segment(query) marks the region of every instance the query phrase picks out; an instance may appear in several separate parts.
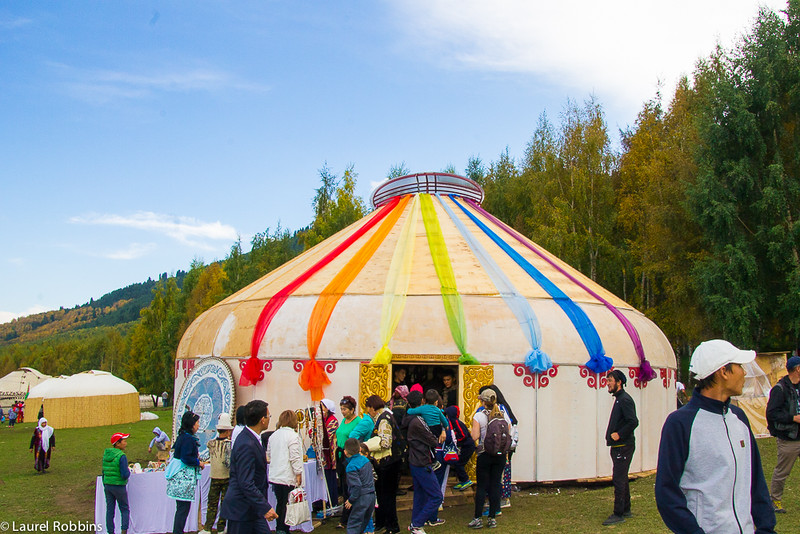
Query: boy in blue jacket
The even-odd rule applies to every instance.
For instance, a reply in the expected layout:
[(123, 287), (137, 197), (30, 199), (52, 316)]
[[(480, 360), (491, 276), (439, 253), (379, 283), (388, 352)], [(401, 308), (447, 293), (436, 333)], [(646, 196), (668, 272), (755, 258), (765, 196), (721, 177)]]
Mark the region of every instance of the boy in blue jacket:
[(348, 459), (346, 473), (349, 495), (344, 504), (345, 508), (351, 510), (347, 526), (347, 534), (363, 534), (371, 518), (376, 502), (373, 471), (370, 461), (360, 453), (360, 445), (357, 439), (349, 438), (345, 443), (345, 454)]

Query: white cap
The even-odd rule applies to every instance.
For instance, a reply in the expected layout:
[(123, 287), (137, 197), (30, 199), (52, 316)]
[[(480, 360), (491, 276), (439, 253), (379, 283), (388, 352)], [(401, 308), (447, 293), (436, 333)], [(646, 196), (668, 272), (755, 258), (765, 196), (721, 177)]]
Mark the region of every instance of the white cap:
[(218, 422), (216, 426), (216, 431), (232, 430), (233, 428), (231, 425), (231, 418), (230, 414), (226, 413), (221, 413), (218, 418)]
[(676, 384), (677, 391), (680, 391), (685, 390), (685, 387), (683, 383), (679, 381), (677, 381)]
[(729, 342), (717, 339), (703, 342), (696, 348), (692, 355), (689, 369), (691, 373), (695, 374), (697, 379), (701, 380), (706, 378), (721, 368), (730, 363), (744, 364), (754, 361), (756, 356), (756, 352), (752, 350), (742, 350), (737, 348)]

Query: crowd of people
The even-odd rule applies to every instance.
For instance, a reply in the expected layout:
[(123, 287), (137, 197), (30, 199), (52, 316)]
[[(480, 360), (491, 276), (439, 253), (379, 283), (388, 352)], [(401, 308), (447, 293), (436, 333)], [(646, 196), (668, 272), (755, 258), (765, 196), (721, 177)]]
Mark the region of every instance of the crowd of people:
[[(510, 466), (517, 439), (517, 420), (507, 400), (494, 384), (479, 389), (480, 405), (465, 424), (447, 388), (454, 388), (454, 376), (447, 374), (443, 389), (404, 384), (404, 370), (398, 370), (389, 402), (375, 394), (367, 398), (361, 415), (354, 397), (345, 395), (338, 403), (323, 398), (318, 407), (322, 422), (321, 449), (316, 451), (324, 474), (329, 507), (341, 511), (338, 527), (350, 534), (373, 533), (398, 534), (397, 496), (407, 491), (399, 486), (402, 473), (410, 473), (414, 495), (409, 532), (423, 534), (426, 528), (445, 523), (438, 515), (443, 499), (449, 470), (456, 476), (455, 491), (475, 485), (473, 516), (464, 526), (472, 529), (495, 528), (510, 493)], [(800, 451), (800, 356), (791, 356), (786, 363), (787, 375), (772, 388), (766, 414), (770, 432), (777, 440), (777, 462), (768, 488), (759, 453), (745, 413), (730, 401), (743, 392), (746, 365), (755, 360), (755, 351), (740, 350), (724, 340), (702, 342), (692, 354), (690, 371), (698, 381), (692, 395), (667, 418), (662, 430), (655, 487), (656, 505), (667, 527), (674, 532), (735, 532), (774, 533), (776, 513), (785, 513), (782, 500), (785, 482)], [(303, 443), (296, 413), (288, 409), (280, 414), (274, 431), (268, 432), (271, 416), (267, 402), (257, 399), (237, 408), (235, 428), (228, 413), (218, 417), (216, 437), (208, 442), (209, 463), (200, 459), (197, 436), (200, 416), (190, 411), (184, 412), (166, 471), (167, 496), (177, 501), (172, 533), (182, 534), (204, 465), (210, 463), (211, 483), (206, 517), (199, 534), (227, 531), (231, 534), (271, 532), (267, 521), (275, 521), (277, 533), (288, 533), (287, 502), (291, 491), (304, 485)], [(633, 398), (625, 390), (626, 374), (615, 368), (606, 375), (608, 392), (614, 397), (605, 436), (613, 467), (614, 506), (604, 525), (614, 525), (633, 517), (628, 472), (635, 449), (634, 432), (639, 423)], [(125, 454), (128, 435), (115, 432), (102, 460), (108, 529), (113, 532), (115, 507), (119, 507), (124, 534), (129, 524), (129, 509), (125, 487), (131, 474)], [(30, 440), (37, 472), (45, 473), (55, 444), (55, 433), (42, 416)], [(169, 437), (156, 427), (149, 449), (169, 450)], [(476, 455), (474, 484), (464, 467)], [(275, 496), (273, 509), (267, 498), (270, 484)]]
[(24, 423), (24, 402), (20, 401), (15, 402), (9, 407), (7, 416), (2, 407), (0, 407), (0, 423), (4, 423), (7, 417), (8, 420), (8, 427), (14, 427), (16, 423)]
[[(473, 528), (495, 527), (503, 506), (510, 506), (510, 462), (516, 442), (516, 418), (497, 386), (482, 387), (479, 396), (481, 403), (468, 426), (461, 419), (455, 396), (455, 377), (449, 372), (442, 377), (443, 388), (424, 390), (420, 384), (406, 385), (404, 370), (395, 374), (396, 385), (389, 402), (374, 394), (365, 400), (365, 411), (360, 414), (354, 397), (345, 396), (337, 403), (325, 398), (318, 405), (323, 423), (318, 458), (324, 473), (328, 507), (340, 513), (338, 527), (352, 534), (376, 532), (395, 534), (401, 531), (397, 513), (397, 497), (413, 489), (412, 518), (408, 530), (415, 534), (425, 534), (424, 528), (445, 523), (439, 514), (447, 483), (448, 465), (457, 479), (454, 489), (463, 491), (473, 485), (464, 466), (477, 454), (474, 518), (464, 525)], [(200, 533), (270, 532), (267, 521), (275, 521), (276, 532), (287, 533), (287, 499), (293, 489), (304, 486), (303, 446), (296, 413), (288, 409), (280, 414), (274, 431), (268, 433), (271, 417), (267, 402), (256, 400), (236, 409), (234, 428), (227, 413), (219, 417), (216, 438), (208, 442), (211, 477), (207, 511)], [(182, 534), (204, 463), (200, 458), (196, 436), (199, 417), (189, 410), (182, 415), (180, 429), (171, 451), (174, 459), (166, 466), (167, 496), (177, 501), (172, 533)], [(108, 523), (112, 524), (116, 505), (120, 508), (123, 532), (129, 524), (127, 497), (122, 494), (129, 475), (124, 452), (128, 435), (115, 434), (103, 460)], [(148, 450), (170, 442), (158, 427)], [(413, 485), (407, 489), (398, 487), (403, 473), (410, 474)], [(275, 508), (267, 502), (267, 486), (273, 487)]]

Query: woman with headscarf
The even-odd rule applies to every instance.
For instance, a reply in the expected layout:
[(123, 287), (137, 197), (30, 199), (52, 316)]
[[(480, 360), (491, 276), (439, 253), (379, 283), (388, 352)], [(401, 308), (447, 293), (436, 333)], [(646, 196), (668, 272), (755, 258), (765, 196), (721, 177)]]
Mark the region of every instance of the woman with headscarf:
[(407, 397), (409, 393), (409, 388), (405, 385), (398, 385), (392, 394), (389, 404), (389, 408), (393, 413), (395, 419), (398, 423), (403, 421), (408, 406)]
[(38, 473), (43, 474), (50, 464), (51, 451), (55, 446), (54, 428), (49, 426), (45, 418), (41, 418), (34, 430), (30, 445), (30, 449), (34, 455), (34, 467)]
[(510, 497), (511, 493), (511, 460), (517, 445), (518, 435), (516, 427), (518, 422), (510, 406), (500, 390), (496, 385), (493, 384), (488, 386), (484, 386), (479, 389), (479, 394), (489, 388), (496, 393), (497, 405), (501, 412), (510, 420), (511, 424), (512, 444), (507, 456), (507, 462), (503, 471), (501, 498), (501, 508), (511, 507)]
[(173, 527), (173, 534), (183, 534), (187, 517), (195, 497), (197, 484), (201, 477), (202, 469), (207, 463), (199, 460), (199, 440), (195, 435), (199, 427), (199, 415), (187, 410), (181, 417), (181, 426), (173, 447), (173, 462), (177, 461), (181, 462), (179, 469), (167, 481), (167, 488), (166, 492), (168, 497), (176, 500), (176, 509)]
[(338, 490), (336, 466), (336, 448), (337, 446), (336, 435), (339, 423), (335, 416), (336, 410), (335, 403), (331, 400), (326, 398), (321, 401), (320, 406), (322, 417), (323, 428), (322, 443), (323, 448), (321, 458), (328, 490), (329, 502), (332, 507), (338, 505)]

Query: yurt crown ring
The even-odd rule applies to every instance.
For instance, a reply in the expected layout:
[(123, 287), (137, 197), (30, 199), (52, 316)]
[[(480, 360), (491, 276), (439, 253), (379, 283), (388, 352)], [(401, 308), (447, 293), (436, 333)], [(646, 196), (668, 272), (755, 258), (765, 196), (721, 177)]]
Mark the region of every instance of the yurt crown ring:
[(454, 174), (437, 172), (428, 172), (407, 175), (389, 179), (378, 185), (371, 195), (370, 200), (374, 208), (380, 207), (392, 198), (404, 195), (422, 193), (448, 195), (453, 195), (472, 200), (480, 205), (484, 197), (484, 191), (478, 183), (468, 178)]

